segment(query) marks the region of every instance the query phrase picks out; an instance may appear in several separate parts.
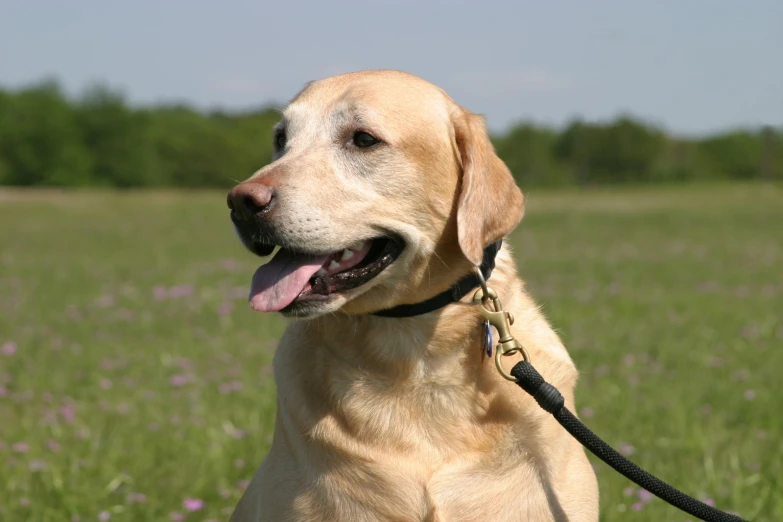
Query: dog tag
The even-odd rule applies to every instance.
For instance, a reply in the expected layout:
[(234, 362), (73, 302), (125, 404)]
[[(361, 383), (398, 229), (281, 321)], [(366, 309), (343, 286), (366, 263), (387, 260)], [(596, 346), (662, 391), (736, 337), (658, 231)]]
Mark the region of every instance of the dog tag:
[(483, 331), (484, 350), (488, 357), (492, 357), (492, 328), (488, 320), (483, 323), (483, 327), (484, 333)]

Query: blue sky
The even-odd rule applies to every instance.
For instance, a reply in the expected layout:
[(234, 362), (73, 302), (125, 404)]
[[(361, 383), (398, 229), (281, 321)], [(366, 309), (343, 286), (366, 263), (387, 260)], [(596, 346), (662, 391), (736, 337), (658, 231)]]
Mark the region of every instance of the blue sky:
[(551, 2), (379, 1), (190, 1), (2, 0), (0, 7), (0, 85), (14, 88), (47, 76), (57, 77), (70, 94), (100, 80), (123, 91), (132, 103), (185, 101), (199, 107), (240, 108), (287, 100), (308, 81), (333, 74), (367, 68), (396, 68), (417, 74), (443, 87), (460, 103), (487, 116), (489, 128), (500, 131), (521, 118), (559, 126), (577, 115), (590, 120), (611, 118), (624, 110), (680, 134), (699, 134), (739, 126), (783, 123), (783, 0), (728, 1), (668, 0), (639, 2), (592, 0)]

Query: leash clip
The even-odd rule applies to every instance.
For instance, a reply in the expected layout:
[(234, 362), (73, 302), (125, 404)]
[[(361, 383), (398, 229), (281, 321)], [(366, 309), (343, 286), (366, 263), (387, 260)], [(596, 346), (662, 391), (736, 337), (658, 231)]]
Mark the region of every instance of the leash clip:
[(502, 304), (496, 292), (488, 287), (482, 273), (477, 269), (477, 273), (481, 288), (474, 293), (473, 303), (478, 305), (480, 312), (487, 322), (497, 329), (499, 336), (495, 358), (496, 367), (502, 376), (509, 381), (518, 381), (515, 377), (506, 372), (501, 363), (502, 357), (521, 353), (524, 360), (529, 362), (529, 355), (525, 348), (511, 335), (510, 326), (514, 321), (513, 315), (503, 309)]

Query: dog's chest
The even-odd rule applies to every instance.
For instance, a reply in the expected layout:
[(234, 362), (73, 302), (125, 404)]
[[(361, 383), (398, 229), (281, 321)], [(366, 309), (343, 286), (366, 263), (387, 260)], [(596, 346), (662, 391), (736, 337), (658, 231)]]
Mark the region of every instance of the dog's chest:
[[(383, 393), (383, 400), (366, 393), (355, 405), (349, 398), (342, 402), (341, 420), (326, 419), (311, 432), (309, 441), (328, 453), (337, 456), (342, 463), (338, 468), (318, 469), (318, 492), (310, 491), (303, 494), (307, 505), (332, 505), (330, 509), (346, 510), (334, 519), (352, 520), (353, 505), (360, 511), (370, 505), (376, 517), (365, 520), (449, 522), (484, 520), (489, 513), (492, 520), (505, 520), (501, 504), (492, 499), (501, 494), (506, 484), (519, 484), (514, 476), (527, 466), (509, 467), (509, 460), (517, 460), (514, 455), (501, 453), (496, 442), (505, 438), (497, 425), (482, 423), (473, 407), (458, 407), (461, 403), (452, 397), (453, 391), (422, 388), (416, 391), (406, 390), (406, 401), (396, 400), (387, 392)], [(344, 429), (335, 430), (338, 425)]]
[(507, 518), (508, 501), (518, 495), (509, 485), (520, 484), (517, 475), (528, 466), (520, 465), (519, 456), (498, 449), (497, 442), (510, 439), (508, 416), (511, 409), (504, 396), (479, 391), (488, 389), (474, 373), (468, 378), (464, 371), (465, 358), (457, 354), (400, 369), (400, 375), (390, 375), (357, 365), (343, 364), (324, 356), (327, 350), (309, 350), (311, 374), (290, 371), (297, 366), (289, 362), (307, 359), (294, 356), (305, 343), (288, 343), (289, 352), (282, 352), (277, 374), (281, 403), (280, 420), (275, 437), (278, 443), (270, 456), (261, 490), (278, 491), (267, 500), (286, 509), (292, 520), (434, 521), (516, 520)]
[[(434, 470), (415, 459), (389, 457), (364, 464), (355, 462), (341, 470), (323, 470), (314, 482), (310, 482), (296, 492), (292, 505), (294, 520), (321, 521), (341, 520), (427, 522), (474, 522), (478, 520), (491, 520), (501, 522), (519, 519), (519, 489), (525, 492), (525, 500), (533, 504), (545, 505), (543, 497), (538, 502), (534, 497), (539, 495), (536, 486), (524, 480), (524, 473), (504, 470), (470, 459), (464, 459)], [(549, 520), (546, 513), (541, 513), (540, 521)]]

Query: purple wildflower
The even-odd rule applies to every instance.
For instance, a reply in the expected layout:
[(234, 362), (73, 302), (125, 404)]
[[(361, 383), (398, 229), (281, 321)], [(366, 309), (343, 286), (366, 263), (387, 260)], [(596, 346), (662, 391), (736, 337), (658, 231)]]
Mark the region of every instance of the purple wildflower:
[(750, 378), (750, 372), (747, 370), (738, 370), (733, 373), (732, 376), (733, 379), (739, 381), (744, 381)]
[(34, 472), (43, 470), (46, 468), (46, 464), (42, 461), (37, 459), (36, 460), (32, 460), (29, 464), (29, 469)]
[(640, 501), (644, 503), (648, 503), (654, 499), (654, 495), (645, 489), (639, 489), (637, 493), (637, 495)]
[(241, 381), (233, 380), (232, 381), (221, 383), (218, 388), (221, 394), (227, 394), (233, 391), (239, 391), (243, 389), (243, 384)]
[(186, 510), (191, 512), (196, 511), (203, 509), (204, 505), (203, 500), (194, 498), (186, 498), (183, 502), (183, 506)]
[(9, 357), (14, 355), (17, 351), (17, 346), (15, 342), (11, 341), (8, 341), (0, 346), (0, 354)]
[(29, 450), (29, 446), (27, 443), (21, 442), (17, 442), (12, 445), (12, 450), (18, 453), (27, 453)]
[(127, 495), (126, 502), (130, 504), (133, 503), (142, 503), (146, 502), (146, 495), (142, 493), (141, 493), (132, 492)]
[(177, 374), (170, 377), (169, 381), (172, 386), (181, 386), (185, 385), (188, 381), (188, 380), (187, 376), (181, 374)]
[(69, 405), (65, 405), (60, 407), (60, 414), (64, 420), (68, 424), (72, 424), (75, 420), (75, 409)]
[(194, 285), (188, 284), (170, 287), (168, 291), (168, 296), (171, 298), (177, 298), (186, 297), (192, 295), (194, 291)]

